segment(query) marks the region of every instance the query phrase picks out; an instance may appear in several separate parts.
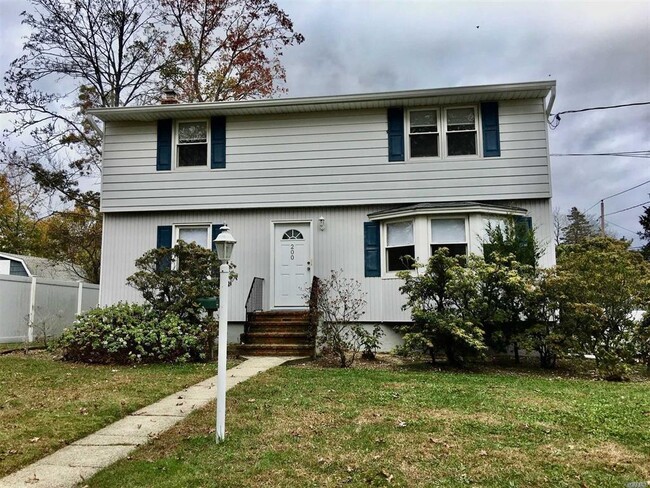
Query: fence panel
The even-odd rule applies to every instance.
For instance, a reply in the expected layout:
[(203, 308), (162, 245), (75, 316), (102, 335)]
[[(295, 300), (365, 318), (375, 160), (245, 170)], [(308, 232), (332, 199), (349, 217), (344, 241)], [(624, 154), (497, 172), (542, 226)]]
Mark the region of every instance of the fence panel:
[(83, 311), (91, 309), (97, 307), (99, 302), (99, 285), (86, 283), (83, 283), (83, 293), (81, 303), (81, 310)]
[(5, 275), (0, 277), (0, 342), (5, 343), (22, 341), (27, 336), (28, 328), (30, 304), (31, 284), (31, 279), (23, 277)]
[[(32, 278), (3, 275), (0, 279), (0, 342), (19, 342), (29, 338), (30, 325), (32, 338), (39, 338), (45, 334), (49, 337), (57, 337), (64, 328), (71, 325), (79, 309), (79, 297), (81, 300), (81, 311), (97, 306), (98, 300), (99, 286), (90, 284), (83, 284), (81, 298), (79, 294), (79, 283), (36, 278), (32, 303)], [(30, 311), (34, 313), (30, 324)]]

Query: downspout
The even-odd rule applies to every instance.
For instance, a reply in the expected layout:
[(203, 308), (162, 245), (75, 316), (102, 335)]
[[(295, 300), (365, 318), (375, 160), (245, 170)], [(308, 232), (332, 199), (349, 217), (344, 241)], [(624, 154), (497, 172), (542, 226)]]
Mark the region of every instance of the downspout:
[(85, 119), (91, 126), (99, 135), (102, 139), (104, 138), (104, 134), (102, 130), (95, 121), (92, 115), (86, 115)]
[(555, 85), (551, 87), (551, 93), (549, 101), (546, 109), (546, 113), (547, 119), (550, 117), (552, 108), (553, 108), (554, 103), (556, 96), (556, 87)]

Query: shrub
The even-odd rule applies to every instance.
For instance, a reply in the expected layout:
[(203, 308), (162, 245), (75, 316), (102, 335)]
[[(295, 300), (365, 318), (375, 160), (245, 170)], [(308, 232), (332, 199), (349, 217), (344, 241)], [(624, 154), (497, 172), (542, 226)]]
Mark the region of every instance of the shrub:
[(443, 351), (450, 364), (461, 364), (467, 356), (479, 354), (486, 349), (483, 339), (483, 331), (475, 313), (480, 299), (478, 274), (470, 267), (464, 267), (465, 258), (451, 257), (447, 248), (441, 248), (434, 253), (422, 271), (422, 266), (417, 266), (417, 274), (413, 275), (408, 271), (399, 272), (398, 276), (404, 280), (404, 284), (400, 287), (400, 291), (408, 297), (404, 309), (410, 308), (413, 322), (399, 328), (404, 335), (404, 349), (413, 351), (423, 350), (429, 354), (434, 363), (437, 352)]
[[(175, 314), (185, 322), (198, 325), (204, 321), (205, 311), (198, 301), (199, 298), (219, 296), (219, 270), (220, 262), (215, 253), (196, 244), (179, 241), (177, 245), (171, 248), (152, 249), (136, 260), (137, 272), (127, 278), (127, 283), (141, 292), (143, 297), (159, 315)], [(237, 279), (232, 263), (231, 265), (230, 281)]]
[(358, 280), (341, 277), (342, 272), (332, 270), (329, 278), (320, 280), (320, 285), (316, 292), (316, 309), (319, 315), (319, 324), (317, 338), (317, 343), (321, 348), (322, 354), (335, 356), (338, 360), (341, 367), (348, 367), (352, 365), (360, 351), (372, 356), (378, 347), (381, 338), (384, 334), (380, 327), (376, 324), (370, 332), (358, 321), (364, 313), (364, 309), (366, 305), (365, 294), (361, 290), (361, 285)]
[(482, 243), (485, 261), (491, 262), (499, 256), (503, 258), (513, 255), (516, 261), (524, 265), (532, 266), (533, 268), (537, 267), (540, 258), (543, 253), (543, 248), (537, 240), (534, 229), (530, 227), (525, 219), (510, 217), (503, 224), (493, 225), (489, 222), (486, 231), (486, 236)]
[(173, 313), (169, 313), (161, 318), (149, 305), (119, 303), (116, 305), (94, 309), (79, 315), (72, 328), (65, 329), (58, 343), (62, 351), (63, 359), (93, 363), (115, 363), (119, 364), (138, 363), (200, 361), (208, 359), (210, 335), (207, 324), (189, 324)]
[(620, 380), (626, 377), (629, 366), (635, 359), (635, 324), (632, 318), (634, 310), (647, 310), (650, 299), (650, 266), (640, 254), (629, 251), (629, 242), (605, 238), (594, 238), (583, 244), (565, 245), (558, 258), (558, 271), (564, 282), (560, 304), (560, 319), (573, 333), (583, 353), (594, 355), (599, 372), (607, 379)]
[(562, 291), (566, 284), (554, 268), (538, 270), (526, 287), (524, 310), (528, 324), (526, 329), (517, 337), (520, 345), (528, 350), (538, 352), (541, 368), (550, 369), (555, 367), (558, 359), (562, 357), (575, 346), (571, 330), (564, 321), (559, 320), (559, 313), (562, 296)]

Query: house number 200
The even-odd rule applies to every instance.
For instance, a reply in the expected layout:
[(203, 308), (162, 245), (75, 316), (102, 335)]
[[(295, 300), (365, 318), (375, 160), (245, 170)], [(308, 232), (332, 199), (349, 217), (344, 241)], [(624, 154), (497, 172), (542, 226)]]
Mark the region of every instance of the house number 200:
[(291, 244), (290, 249), (290, 260), (295, 260), (295, 245), (293, 244)]

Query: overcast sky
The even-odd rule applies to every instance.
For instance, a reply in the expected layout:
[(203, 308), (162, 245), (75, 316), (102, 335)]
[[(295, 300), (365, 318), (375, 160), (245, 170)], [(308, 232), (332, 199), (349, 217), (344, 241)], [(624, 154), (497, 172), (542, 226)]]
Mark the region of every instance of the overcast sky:
[[(557, 96), (553, 112), (597, 106), (650, 101), (650, 1), (577, 2), (545, 1), (475, 2), (418, 0), (277, 0), (306, 39), (302, 45), (288, 49), (284, 56), (289, 96), (309, 96), (557, 79)], [(553, 185), (553, 205), (566, 212), (572, 205), (585, 211), (600, 199), (650, 179), (650, 159), (614, 157), (557, 157), (551, 157)], [(549, 134), (551, 153), (602, 152), (650, 150), (650, 105), (563, 116), (560, 126)], [(0, 28), (0, 71), (6, 71), (9, 62), (20, 54), (22, 34), (19, 15), (27, 3), (19, 0), (1, 0)], [(650, 183), (606, 201), (606, 214), (650, 200)], [(635, 237), (642, 207), (606, 217), (620, 236)], [(589, 213), (597, 214), (597, 205)]]

